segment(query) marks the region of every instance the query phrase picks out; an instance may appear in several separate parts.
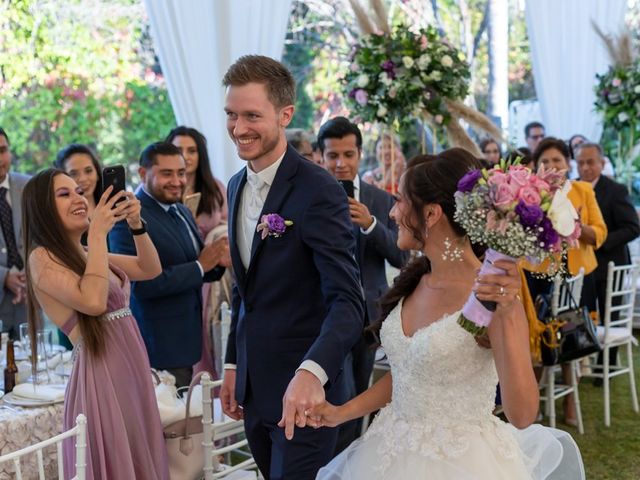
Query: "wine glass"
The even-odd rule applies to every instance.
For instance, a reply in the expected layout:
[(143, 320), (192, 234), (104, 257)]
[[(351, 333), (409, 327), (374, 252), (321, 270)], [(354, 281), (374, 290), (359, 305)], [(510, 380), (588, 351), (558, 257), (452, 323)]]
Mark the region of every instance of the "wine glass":
[(24, 354), (28, 356), (30, 353), (30, 345), (29, 326), (27, 322), (19, 324), (20, 345), (22, 350)]

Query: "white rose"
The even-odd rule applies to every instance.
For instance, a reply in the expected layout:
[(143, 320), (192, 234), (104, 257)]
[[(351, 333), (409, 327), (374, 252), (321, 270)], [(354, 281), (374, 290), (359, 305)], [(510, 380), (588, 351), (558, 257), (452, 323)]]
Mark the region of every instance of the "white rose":
[(402, 61), (404, 65), (406, 68), (411, 68), (414, 64), (414, 59), (408, 56), (404, 56), (402, 59)]
[(383, 85), (388, 86), (392, 84), (393, 80), (388, 76), (386, 72), (382, 72), (379, 76), (379, 80)]
[(431, 72), (430, 77), (433, 81), (440, 81), (442, 77), (441, 72), (436, 70), (436, 71)]
[(626, 112), (622, 112), (618, 114), (618, 121), (623, 122), (627, 121), (629, 118), (628, 114)]
[(568, 236), (572, 234), (575, 228), (575, 222), (578, 218), (577, 212), (570, 201), (567, 196), (568, 192), (571, 188), (570, 182), (566, 181), (562, 188), (555, 193), (551, 205), (547, 214), (555, 230), (562, 236)]
[(420, 69), (426, 69), (429, 65), (431, 61), (431, 57), (427, 54), (423, 54), (418, 58), (418, 62), (417, 62)]
[(362, 74), (358, 76), (357, 81), (357, 85), (361, 88), (363, 88), (367, 86), (369, 82), (369, 78), (366, 74)]
[(638, 94), (640, 94), (640, 85), (636, 85), (634, 89), (634, 92)]
[(452, 58), (448, 55), (444, 55), (441, 60), (441, 64), (445, 67), (451, 67), (453, 64), (453, 62)]
[(384, 118), (387, 113), (387, 108), (382, 105), (380, 105), (377, 111), (376, 115), (380, 118)]
[(391, 88), (390, 90), (389, 88), (388, 96), (391, 98), (395, 98), (397, 95), (397, 90), (395, 88)]

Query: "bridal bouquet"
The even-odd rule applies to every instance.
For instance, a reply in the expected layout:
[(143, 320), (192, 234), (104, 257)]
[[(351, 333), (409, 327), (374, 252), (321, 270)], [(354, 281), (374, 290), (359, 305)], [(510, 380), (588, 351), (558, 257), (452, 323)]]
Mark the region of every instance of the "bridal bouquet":
[[(566, 195), (572, 186), (565, 179), (565, 173), (552, 170), (544, 170), (535, 175), (527, 168), (517, 164), (509, 165), (504, 160), (490, 170), (471, 170), (458, 182), (458, 190), (455, 195), (456, 207), (454, 218), (466, 230), (471, 242), (488, 246), (480, 274), (502, 274), (502, 270), (492, 265), (496, 260), (526, 258), (535, 263), (550, 259), (554, 273), (559, 270), (558, 257), (564, 255), (569, 247), (577, 245), (580, 229), (577, 213)], [(472, 294), (464, 306), (458, 323), (475, 335), (484, 335), (496, 306), (494, 302), (481, 302)]]

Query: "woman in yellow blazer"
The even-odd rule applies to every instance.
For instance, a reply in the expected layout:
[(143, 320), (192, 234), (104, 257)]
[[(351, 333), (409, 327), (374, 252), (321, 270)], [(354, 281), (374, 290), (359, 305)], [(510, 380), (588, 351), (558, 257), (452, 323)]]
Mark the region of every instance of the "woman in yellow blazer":
[[(607, 228), (596, 200), (592, 185), (588, 182), (576, 181), (571, 181), (571, 189), (568, 194), (569, 199), (578, 213), (581, 226), (581, 234), (578, 247), (570, 248), (567, 255), (567, 268), (570, 275), (576, 275), (582, 267), (585, 275), (580, 305), (588, 307), (591, 312), (597, 311), (596, 300), (596, 286), (593, 272), (597, 266), (595, 251), (605, 241), (607, 234)], [(565, 142), (557, 138), (547, 137), (541, 141), (533, 154), (534, 161), (537, 169), (542, 168), (569, 171), (569, 149)], [(523, 284), (523, 288), (530, 291), (523, 291), (522, 298), (530, 302), (534, 301), (538, 294), (550, 293), (552, 286), (552, 282), (548, 280), (535, 278), (525, 270), (537, 270), (524, 265), (526, 280)], [(530, 330), (532, 336), (531, 343), (534, 348), (534, 358), (539, 351), (535, 346), (539, 345), (540, 326), (532, 304), (524, 306), (529, 318)], [(565, 397), (564, 407), (566, 424), (575, 424), (576, 420), (574, 402), (572, 396)], [(565, 380), (569, 380), (569, 371), (568, 366), (563, 365)]]

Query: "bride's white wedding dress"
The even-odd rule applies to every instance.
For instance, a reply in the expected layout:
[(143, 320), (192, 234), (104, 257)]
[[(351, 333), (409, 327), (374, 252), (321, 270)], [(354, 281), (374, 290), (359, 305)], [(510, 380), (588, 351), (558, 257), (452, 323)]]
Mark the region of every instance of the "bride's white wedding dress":
[(427, 479), (432, 480), (455, 480), (584, 479), (584, 470), (577, 446), (567, 432), (536, 425), (520, 431), (492, 414), (498, 378), (491, 350), (477, 346), (474, 337), (457, 324), (459, 311), (419, 330), (410, 338), (402, 330), (401, 301), (384, 322), (381, 331), (381, 340), (390, 363), (393, 380), (392, 401), (379, 414), (365, 434), (320, 471), (317, 478), (323, 480), (353, 479), (358, 480), (390, 479), (397, 480)]

